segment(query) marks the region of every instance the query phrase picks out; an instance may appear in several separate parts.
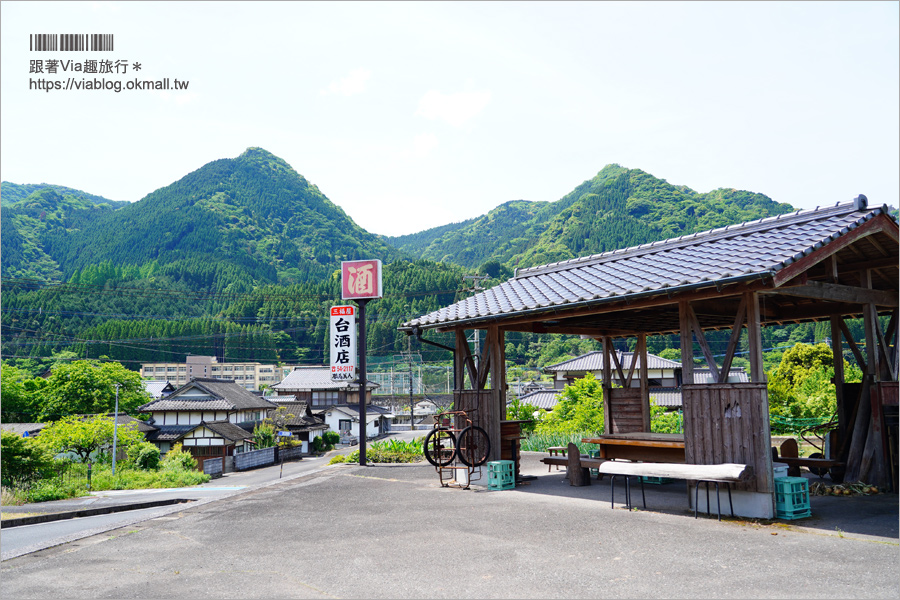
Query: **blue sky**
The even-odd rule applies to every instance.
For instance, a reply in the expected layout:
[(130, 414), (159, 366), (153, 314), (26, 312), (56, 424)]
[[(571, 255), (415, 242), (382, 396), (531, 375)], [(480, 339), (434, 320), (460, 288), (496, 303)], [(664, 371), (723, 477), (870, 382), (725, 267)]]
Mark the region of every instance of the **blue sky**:
[[(375, 234), (398, 235), (475, 217), (511, 199), (556, 201), (608, 164), (618, 163), (703, 192), (722, 187), (751, 190), (804, 209), (844, 201), (864, 192), (872, 203), (898, 205), (900, 152), (900, 17), (897, 2), (484, 2), (316, 3), (272, 2), (3, 2), (0, 6), (0, 171), (5, 182), (62, 184), (118, 200), (136, 200), (215, 159), (235, 157), (251, 146), (261, 146), (286, 160), (362, 226)], [(32, 59), (84, 61), (97, 58), (141, 63), (141, 71), (105, 75), (111, 81), (177, 79), (190, 82), (187, 90), (29, 90), (32, 80), (66, 81), (71, 73), (30, 73)], [(115, 52), (29, 52), (29, 33), (114, 33)], [(76, 73), (75, 79), (101, 77)]]

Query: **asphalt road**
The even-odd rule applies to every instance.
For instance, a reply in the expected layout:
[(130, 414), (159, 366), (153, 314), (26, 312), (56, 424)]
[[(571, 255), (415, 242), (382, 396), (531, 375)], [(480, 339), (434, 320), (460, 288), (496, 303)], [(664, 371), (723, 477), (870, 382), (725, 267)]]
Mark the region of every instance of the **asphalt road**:
[(178, 512), (5, 561), (0, 566), (0, 591), (4, 598), (237, 598), (567, 598), (628, 597), (651, 598), (898, 598), (897, 495), (880, 495), (858, 503), (827, 498), (836, 509), (817, 503), (813, 517), (802, 522), (758, 522), (735, 519), (695, 518), (685, 505), (684, 485), (659, 486), (648, 491), (648, 510), (625, 511), (618, 497), (615, 509), (609, 506), (609, 486), (602, 482), (586, 487), (569, 487), (561, 471), (548, 472), (535, 453), (523, 453), (523, 472), (538, 478), (508, 491), (492, 492), (477, 484), (468, 490), (441, 487), (430, 465), (335, 466), (193, 506), (179, 505)]
[[(200, 486), (182, 488), (100, 491), (85, 497), (18, 507), (2, 507), (6, 517), (17, 513), (59, 513), (164, 500), (185, 499), (200, 503), (210, 502), (263, 486), (302, 476), (321, 469), (336, 454), (350, 452), (352, 447), (333, 452), (323, 457), (308, 457), (303, 459), (244, 472), (229, 473)], [(0, 557), (5, 560), (43, 549), (64, 544), (181, 510), (188, 504), (179, 504), (140, 510), (131, 510), (101, 515), (60, 520), (47, 523), (4, 528), (0, 534)]]

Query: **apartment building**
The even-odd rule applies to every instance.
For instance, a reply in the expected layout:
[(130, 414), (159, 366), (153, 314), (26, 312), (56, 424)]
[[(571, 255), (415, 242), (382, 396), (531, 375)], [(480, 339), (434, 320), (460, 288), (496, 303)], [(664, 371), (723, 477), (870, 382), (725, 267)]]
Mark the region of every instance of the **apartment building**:
[(233, 362), (219, 363), (215, 356), (186, 356), (186, 361), (178, 363), (142, 363), (141, 375), (146, 380), (169, 381), (178, 388), (196, 378), (224, 379), (231, 380), (250, 391), (259, 391), (263, 386), (270, 387), (283, 380), (293, 367), (281, 367), (271, 364), (263, 364), (256, 362)]

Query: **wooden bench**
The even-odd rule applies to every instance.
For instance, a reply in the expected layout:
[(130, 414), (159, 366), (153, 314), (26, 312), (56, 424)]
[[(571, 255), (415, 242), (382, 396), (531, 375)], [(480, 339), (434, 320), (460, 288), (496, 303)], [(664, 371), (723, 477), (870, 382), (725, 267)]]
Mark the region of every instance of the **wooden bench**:
[(801, 477), (800, 467), (806, 467), (813, 473), (823, 478), (826, 473), (831, 473), (832, 479), (836, 481), (843, 478), (836, 476), (839, 468), (845, 467), (845, 463), (840, 461), (822, 458), (808, 457), (799, 457), (799, 449), (796, 440), (790, 438), (781, 443), (780, 450), (773, 447), (773, 462), (780, 462), (788, 465), (788, 475), (794, 477)]
[[(631, 509), (629, 477), (655, 477), (681, 479), (695, 482), (695, 519), (698, 514), (699, 484), (705, 482), (707, 489), (707, 513), (711, 514), (709, 499), (709, 485), (714, 484), (716, 488), (718, 515), (720, 521), (721, 513), (719, 494), (719, 484), (725, 484), (728, 491), (731, 514), (734, 515), (731, 493), (731, 484), (747, 480), (753, 476), (753, 468), (749, 465), (728, 463), (724, 464), (702, 465), (671, 463), (636, 462), (591, 458), (581, 454), (573, 442), (569, 446), (566, 460), (559, 457), (548, 457), (541, 460), (547, 464), (565, 464), (567, 471), (566, 477), (573, 486), (591, 485), (589, 468), (596, 468), (600, 474), (609, 475), (611, 482), (611, 504), (614, 499), (615, 478), (621, 476), (626, 478), (626, 508)], [(641, 479), (642, 497), (646, 509), (646, 503), (643, 488), (643, 479)]]
[(557, 446), (555, 447), (550, 447), (547, 449), (550, 456), (550, 458), (557, 457), (561, 454), (563, 458), (562, 459), (563, 462), (557, 463), (558, 462), (550, 463), (548, 461), (548, 472), (550, 472), (552, 464), (555, 464), (557, 466), (557, 470), (559, 470), (559, 466), (563, 466), (567, 465), (565, 457), (567, 452), (567, 447)]

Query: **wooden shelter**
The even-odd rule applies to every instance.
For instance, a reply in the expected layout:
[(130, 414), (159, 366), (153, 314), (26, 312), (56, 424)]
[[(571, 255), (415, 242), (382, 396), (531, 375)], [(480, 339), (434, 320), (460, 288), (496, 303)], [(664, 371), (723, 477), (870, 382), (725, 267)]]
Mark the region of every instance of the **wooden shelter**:
[[(491, 460), (499, 458), (506, 393), (504, 341), (505, 331), (572, 334), (600, 339), (605, 356), (604, 391), (607, 433), (650, 432), (649, 398), (646, 373), (647, 335), (680, 334), (682, 351), (685, 457), (688, 464), (742, 463), (754, 467), (754, 479), (739, 486), (735, 507), (742, 515), (769, 518), (774, 515), (772, 462), (767, 388), (762, 359), (761, 326), (826, 320), (831, 324), (839, 423), (836, 455), (846, 463), (846, 479), (896, 486), (896, 432), (889, 442), (890, 413), (896, 415), (897, 396), (898, 264), (898, 225), (885, 206), (870, 209), (864, 195), (851, 202), (755, 221), (630, 248), (517, 271), (511, 280), (401, 325), (400, 329), (417, 336), (427, 329), (455, 332), (455, 408), (477, 408), (476, 420), (489, 432), (493, 445)], [(744, 331), (751, 368), (749, 383), (725, 383)], [(842, 340), (848, 345), (864, 374), (863, 384), (844, 385)], [(627, 371), (618, 363), (612, 340), (619, 338), (636, 339), (635, 350), (640, 356)], [(718, 362), (704, 336), (709, 330), (732, 330), (727, 352)], [(694, 384), (694, 355), (703, 356), (718, 383)], [(486, 330), (486, 339), (476, 365), (467, 340), (466, 329)], [(844, 319), (863, 318), (866, 335), (864, 350), (852, 340)], [(612, 387), (612, 370), (630, 385)]]

